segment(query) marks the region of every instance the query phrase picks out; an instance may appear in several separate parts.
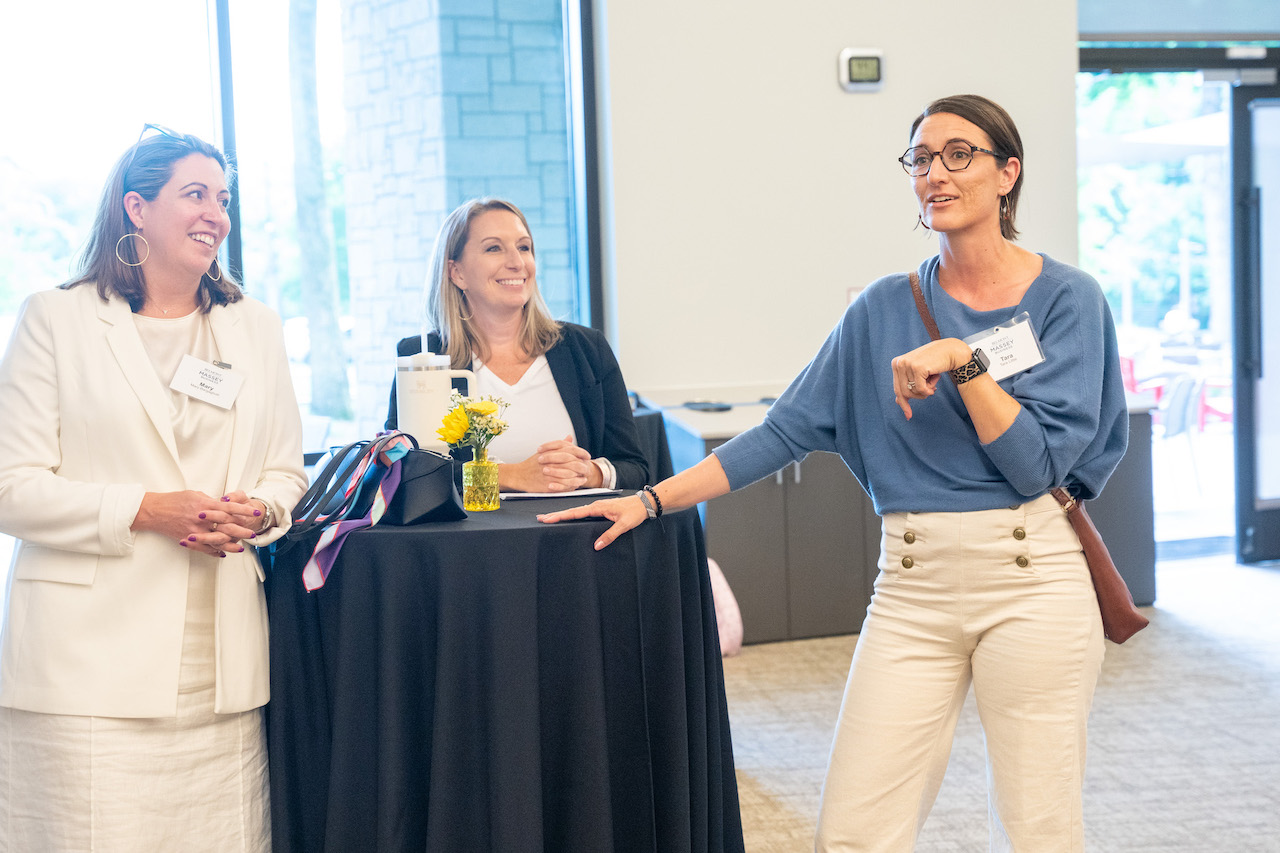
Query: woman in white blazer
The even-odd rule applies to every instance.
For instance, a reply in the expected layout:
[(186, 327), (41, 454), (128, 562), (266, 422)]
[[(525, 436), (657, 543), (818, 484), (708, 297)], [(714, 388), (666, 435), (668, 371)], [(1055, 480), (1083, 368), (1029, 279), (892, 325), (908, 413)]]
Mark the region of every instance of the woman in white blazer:
[(251, 548), (282, 536), (304, 485), (300, 416), (291, 385), (279, 319), (271, 310), (244, 295), (215, 258), (228, 229), (229, 170), (221, 152), (197, 138), (151, 126), (121, 158), (108, 181), (76, 279), (27, 299), (0, 368), (0, 530), (17, 538), (0, 641), (0, 852), (82, 850), (269, 850), (266, 759), (261, 708), (268, 700), (267, 624), (261, 569)]

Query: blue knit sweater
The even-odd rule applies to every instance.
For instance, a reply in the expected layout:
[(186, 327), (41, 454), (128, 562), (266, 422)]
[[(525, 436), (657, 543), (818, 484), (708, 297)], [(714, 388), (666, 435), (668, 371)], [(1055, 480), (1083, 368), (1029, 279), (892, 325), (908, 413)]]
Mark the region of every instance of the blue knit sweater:
[(769, 410), (763, 423), (714, 450), (735, 490), (819, 450), (837, 452), (870, 495), (877, 513), (984, 510), (1020, 504), (1064, 484), (1084, 500), (1098, 495), (1126, 449), (1128, 420), (1114, 327), (1109, 307), (1096, 281), (1084, 272), (1044, 256), (1043, 270), (1016, 307), (976, 312), (949, 296), (938, 284), (938, 257), (922, 263), (919, 273), (926, 300), (943, 337), (963, 338), (1028, 312), (1046, 361), (999, 383), (1023, 408), (1007, 431), (989, 444), (981, 444), (954, 383), (944, 376), (932, 398), (912, 401), (913, 417), (908, 421), (894, 401), (891, 359), (930, 341), (917, 312), (906, 273), (877, 279), (853, 302), (813, 360)]

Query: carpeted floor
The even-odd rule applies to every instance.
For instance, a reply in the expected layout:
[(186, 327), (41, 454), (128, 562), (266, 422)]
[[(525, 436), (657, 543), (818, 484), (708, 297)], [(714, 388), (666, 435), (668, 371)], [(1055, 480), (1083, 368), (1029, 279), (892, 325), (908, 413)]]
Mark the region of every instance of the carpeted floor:
[[(1123, 646), (1109, 644), (1092, 714), (1085, 794), (1087, 849), (1091, 853), (1280, 853), (1280, 567), (1238, 567), (1229, 556), (1161, 562), (1157, 572), (1158, 604), (1149, 610), (1153, 625)], [(724, 664), (748, 853), (803, 853), (810, 850), (831, 734), (856, 636), (839, 637), (750, 646)], [(971, 696), (960, 721), (946, 781), (917, 847), (918, 853), (974, 853), (987, 849), (985, 764), (981, 730)]]

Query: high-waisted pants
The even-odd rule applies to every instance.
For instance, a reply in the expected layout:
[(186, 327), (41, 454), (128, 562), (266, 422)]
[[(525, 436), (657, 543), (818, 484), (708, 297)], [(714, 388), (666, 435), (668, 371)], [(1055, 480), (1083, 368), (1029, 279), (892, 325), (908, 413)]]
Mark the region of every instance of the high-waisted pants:
[(883, 518), (880, 572), (854, 655), (838, 722), (823, 794), (816, 845), (822, 853), (910, 853), (945, 774), (958, 717), (971, 682), (986, 741), (991, 851), (1022, 853), (1077, 853), (1083, 849), (1082, 796), (1087, 718), (1103, 655), (1103, 634), (1096, 599), (1079, 541), (1056, 500), (1046, 495), (1018, 507), (961, 513), (894, 513)]

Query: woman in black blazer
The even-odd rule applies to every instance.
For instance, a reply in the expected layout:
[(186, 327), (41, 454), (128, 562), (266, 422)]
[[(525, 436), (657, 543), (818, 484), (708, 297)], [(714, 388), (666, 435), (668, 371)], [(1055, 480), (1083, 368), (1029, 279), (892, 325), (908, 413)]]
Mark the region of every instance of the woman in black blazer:
[[(464, 204), (448, 216), (437, 238), (430, 267), (426, 312), (429, 327), (428, 350), (449, 355), (453, 368), (488, 371), (480, 380), (520, 389), (523, 383), (537, 382), (539, 371), (548, 369), (564, 412), (540, 412), (540, 423), (568, 423), (573, 433), (539, 436), (539, 445), (526, 459), (500, 463), (499, 484), (504, 491), (550, 492), (599, 487), (637, 490), (649, 482), (649, 471), (642, 452), (620, 368), (606, 338), (597, 330), (552, 320), (537, 288), (533, 241), (525, 217), (514, 204), (496, 199), (475, 199)], [(398, 356), (414, 355), (422, 351), (421, 335), (399, 341)], [(396, 396), (393, 386), (386, 428), (397, 428)], [(556, 409), (555, 395), (550, 395), (548, 408)]]

